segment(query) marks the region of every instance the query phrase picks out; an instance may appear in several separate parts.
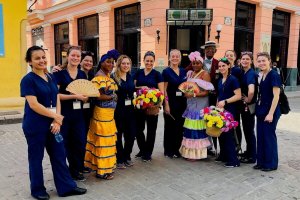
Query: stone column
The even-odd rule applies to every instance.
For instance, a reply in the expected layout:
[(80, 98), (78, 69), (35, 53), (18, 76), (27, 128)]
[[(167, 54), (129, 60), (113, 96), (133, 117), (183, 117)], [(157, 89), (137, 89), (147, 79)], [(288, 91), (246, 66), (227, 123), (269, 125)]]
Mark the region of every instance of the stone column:
[(263, 52), (262, 51), (270, 53), (271, 49), (272, 26), (273, 14), (273, 9), (275, 8), (274, 4), (270, 4), (265, 2), (261, 2), (259, 6), (256, 7), (255, 27), (254, 40), (254, 59), (257, 59), (255, 55), (259, 52)]
[(67, 19), (69, 23), (69, 44), (72, 45), (76, 46), (78, 45), (78, 41), (77, 20), (74, 20), (74, 16), (68, 16)]
[(110, 9), (112, 8), (109, 6), (104, 6), (97, 9), (97, 13), (99, 14), (99, 55), (101, 58), (101, 55), (105, 54), (108, 50), (115, 48), (115, 42), (114, 20), (114, 11)]
[(55, 54), (54, 37), (54, 28), (52, 24), (45, 22), (42, 26), (44, 30), (44, 35), (43, 48), (48, 50), (44, 51), (46, 52), (46, 56), (48, 61), (48, 66), (50, 66), (54, 65), (55, 61)]
[(298, 50), (299, 34), (300, 14), (300, 12), (296, 12), (295, 14), (291, 14), (290, 27), (289, 43), (288, 50), (288, 55), (287, 60), (288, 60), (287, 65), (287, 69), (286, 86), (287, 84), (286, 90), (288, 90), (295, 91), (297, 87), (297, 83), (298, 73), (297, 63), (298, 59)]

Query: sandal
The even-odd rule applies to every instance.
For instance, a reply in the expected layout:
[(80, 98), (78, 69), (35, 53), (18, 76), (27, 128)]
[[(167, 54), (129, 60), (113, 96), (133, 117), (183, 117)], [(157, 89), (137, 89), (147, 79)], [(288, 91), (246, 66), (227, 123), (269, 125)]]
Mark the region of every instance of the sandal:
[(107, 180), (111, 180), (115, 177), (111, 174), (103, 174), (105, 175), (96, 174), (96, 178)]

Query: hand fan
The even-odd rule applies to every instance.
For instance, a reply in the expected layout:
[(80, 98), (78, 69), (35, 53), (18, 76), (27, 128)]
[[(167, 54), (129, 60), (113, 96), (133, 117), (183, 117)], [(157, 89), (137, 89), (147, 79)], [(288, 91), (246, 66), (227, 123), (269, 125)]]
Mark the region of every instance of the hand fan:
[(200, 90), (197, 84), (196, 83), (187, 81), (188, 82), (184, 82), (179, 85), (178, 89), (183, 92), (186, 93), (193, 93), (197, 94), (201, 91)]
[(99, 97), (100, 95), (99, 91), (98, 90), (91, 81), (84, 79), (78, 79), (73, 81), (67, 86), (66, 90), (74, 94), (81, 94), (90, 97)]

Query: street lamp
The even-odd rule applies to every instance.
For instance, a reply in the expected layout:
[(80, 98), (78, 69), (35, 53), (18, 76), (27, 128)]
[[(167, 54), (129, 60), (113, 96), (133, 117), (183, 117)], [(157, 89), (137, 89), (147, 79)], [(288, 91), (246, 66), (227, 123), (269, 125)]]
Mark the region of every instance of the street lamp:
[(222, 29), (222, 25), (220, 24), (218, 24), (216, 28), (217, 34), (217, 36), (215, 36), (215, 40), (216, 38), (219, 44), (220, 37), (220, 33)]

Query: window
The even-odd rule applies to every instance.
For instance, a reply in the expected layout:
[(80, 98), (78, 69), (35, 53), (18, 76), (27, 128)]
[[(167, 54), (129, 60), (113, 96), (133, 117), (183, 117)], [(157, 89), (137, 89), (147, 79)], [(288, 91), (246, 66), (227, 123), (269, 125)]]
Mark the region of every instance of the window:
[(245, 51), (253, 51), (254, 41), (254, 37), (255, 17), (255, 5), (243, 2), (237, 1), (236, 6), (235, 31), (234, 44), (234, 48), (238, 55), (238, 57), (240, 56), (240, 52)]
[(125, 29), (127, 29), (140, 28), (141, 24), (140, 15), (140, 4), (137, 4), (132, 6), (120, 8), (115, 10), (116, 29), (116, 31), (121, 31)]
[(170, 0), (170, 8), (177, 8), (181, 9), (188, 8), (205, 8), (206, 6), (206, 0)]
[(64, 22), (64, 23), (54, 25), (54, 30), (55, 48), (55, 64), (62, 64), (65, 62), (66, 58), (66, 53), (69, 46), (69, 24), (68, 22)]

